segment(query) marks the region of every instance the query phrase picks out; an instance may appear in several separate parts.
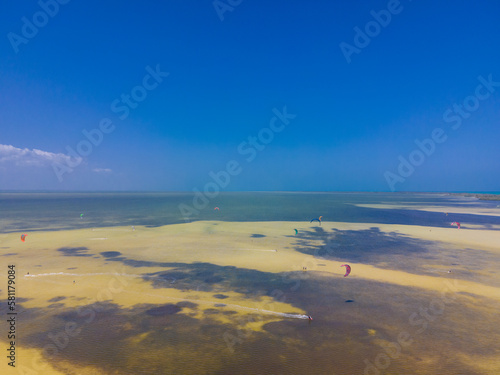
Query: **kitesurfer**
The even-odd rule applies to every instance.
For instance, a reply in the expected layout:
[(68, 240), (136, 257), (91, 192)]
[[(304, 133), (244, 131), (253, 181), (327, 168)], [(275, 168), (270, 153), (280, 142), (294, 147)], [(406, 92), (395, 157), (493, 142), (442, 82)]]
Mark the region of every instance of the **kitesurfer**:
[(321, 226), (321, 217), (323, 216), (318, 217), (320, 218), (315, 218), (310, 221), (311, 224), (313, 221), (318, 221)]
[(350, 274), (351, 270), (351, 268), (348, 264), (344, 264), (340, 266), (342, 267), (346, 267), (346, 272), (344, 276), (345, 277), (346, 277)]

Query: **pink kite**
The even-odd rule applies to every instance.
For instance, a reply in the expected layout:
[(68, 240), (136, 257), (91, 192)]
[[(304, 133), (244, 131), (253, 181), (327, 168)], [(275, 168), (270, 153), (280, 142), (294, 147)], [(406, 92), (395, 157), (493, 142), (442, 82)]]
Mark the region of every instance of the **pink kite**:
[(21, 237), (21, 241), (24, 242), (25, 242), (25, 239), (27, 235), (26, 234), (22, 234)]
[(342, 267), (346, 267), (346, 272), (344, 276), (345, 277), (346, 277), (350, 274), (351, 270), (351, 268), (348, 264), (344, 264), (340, 266)]
[(454, 222), (450, 224), (453, 226), (455, 225), (459, 228), (457, 229), (460, 229), (460, 223), (458, 222)]
[(220, 211), (219, 207), (215, 207), (214, 210)]

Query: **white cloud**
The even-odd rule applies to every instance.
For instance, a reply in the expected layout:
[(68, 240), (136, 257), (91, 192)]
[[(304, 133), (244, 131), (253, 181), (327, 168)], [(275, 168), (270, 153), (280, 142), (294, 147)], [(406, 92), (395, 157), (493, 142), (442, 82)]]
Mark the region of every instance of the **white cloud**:
[(92, 169), (93, 172), (102, 173), (111, 173), (112, 171), (111, 169), (107, 168), (96, 168)]
[(8, 164), (12, 164), (16, 166), (48, 166), (53, 164), (51, 163), (56, 163), (69, 164), (70, 162), (75, 163), (75, 160), (71, 161), (70, 156), (60, 153), (55, 153), (34, 149), (31, 150), (27, 148), (22, 149), (9, 145), (4, 145), (0, 144), (0, 163)]

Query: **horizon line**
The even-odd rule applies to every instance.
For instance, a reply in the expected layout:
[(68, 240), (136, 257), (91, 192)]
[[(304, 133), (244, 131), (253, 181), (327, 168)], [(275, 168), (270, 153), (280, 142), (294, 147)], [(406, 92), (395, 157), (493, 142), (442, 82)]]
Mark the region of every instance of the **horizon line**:
[[(393, 191), (388, 190), (330, 190), (332, 191), (324, 190), (225, 190), (218, 193), (387, 193), (396, 194), (400, 193), (409, 194), (413, 193), (417, 194), (467, 194), (490, 195), (500, 195), (500, 191), (466, 191), (462, 190), (458, 191)], [(196, 192), (185, 190), (62, 190), (50, 189), (16, 190), (8, 189), (4, 190), (0, 189), (0, 194), (9, 193), (170, 193), (193, 194)]]

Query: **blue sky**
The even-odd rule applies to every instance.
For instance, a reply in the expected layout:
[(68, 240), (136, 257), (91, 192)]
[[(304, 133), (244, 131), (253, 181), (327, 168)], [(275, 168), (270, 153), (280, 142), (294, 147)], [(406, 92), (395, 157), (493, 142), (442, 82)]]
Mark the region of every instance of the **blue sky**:
[[(0, 190), (202, 190), (211, 179), (209, 173), (226, 170), (228, 161), (237, 161), (239, 168), (221, 190), (419, 191), (500, 191), (500, 52), (500, 3), (461, 1), (451, 4), (426, 1), (376, 1), (368, 2), (224, 0), (217, 1), (114, 1), (42, 0), (38, 2), (7, 2), (1, 5), (0, 112)], [(435, 129), (443, 129), (442, 137), (424, 152), (417, 147), (415, 140), (431, 139)], [(93, 147), (82, 132), (97, 129), (102, 121), (108, 121), (107, 133), (95, 137)], [(270, 125), (277, 113), (288, 112), (287, 124), (276, 118), (274, 131)], [(346, 58), (340, 44), (357, 50)], [(356, 38), (357, 29), (368, 35)], [(247, 138), (257, 137), (257, 147)], [(255, 157), (248, 161), (251, 147)]]

